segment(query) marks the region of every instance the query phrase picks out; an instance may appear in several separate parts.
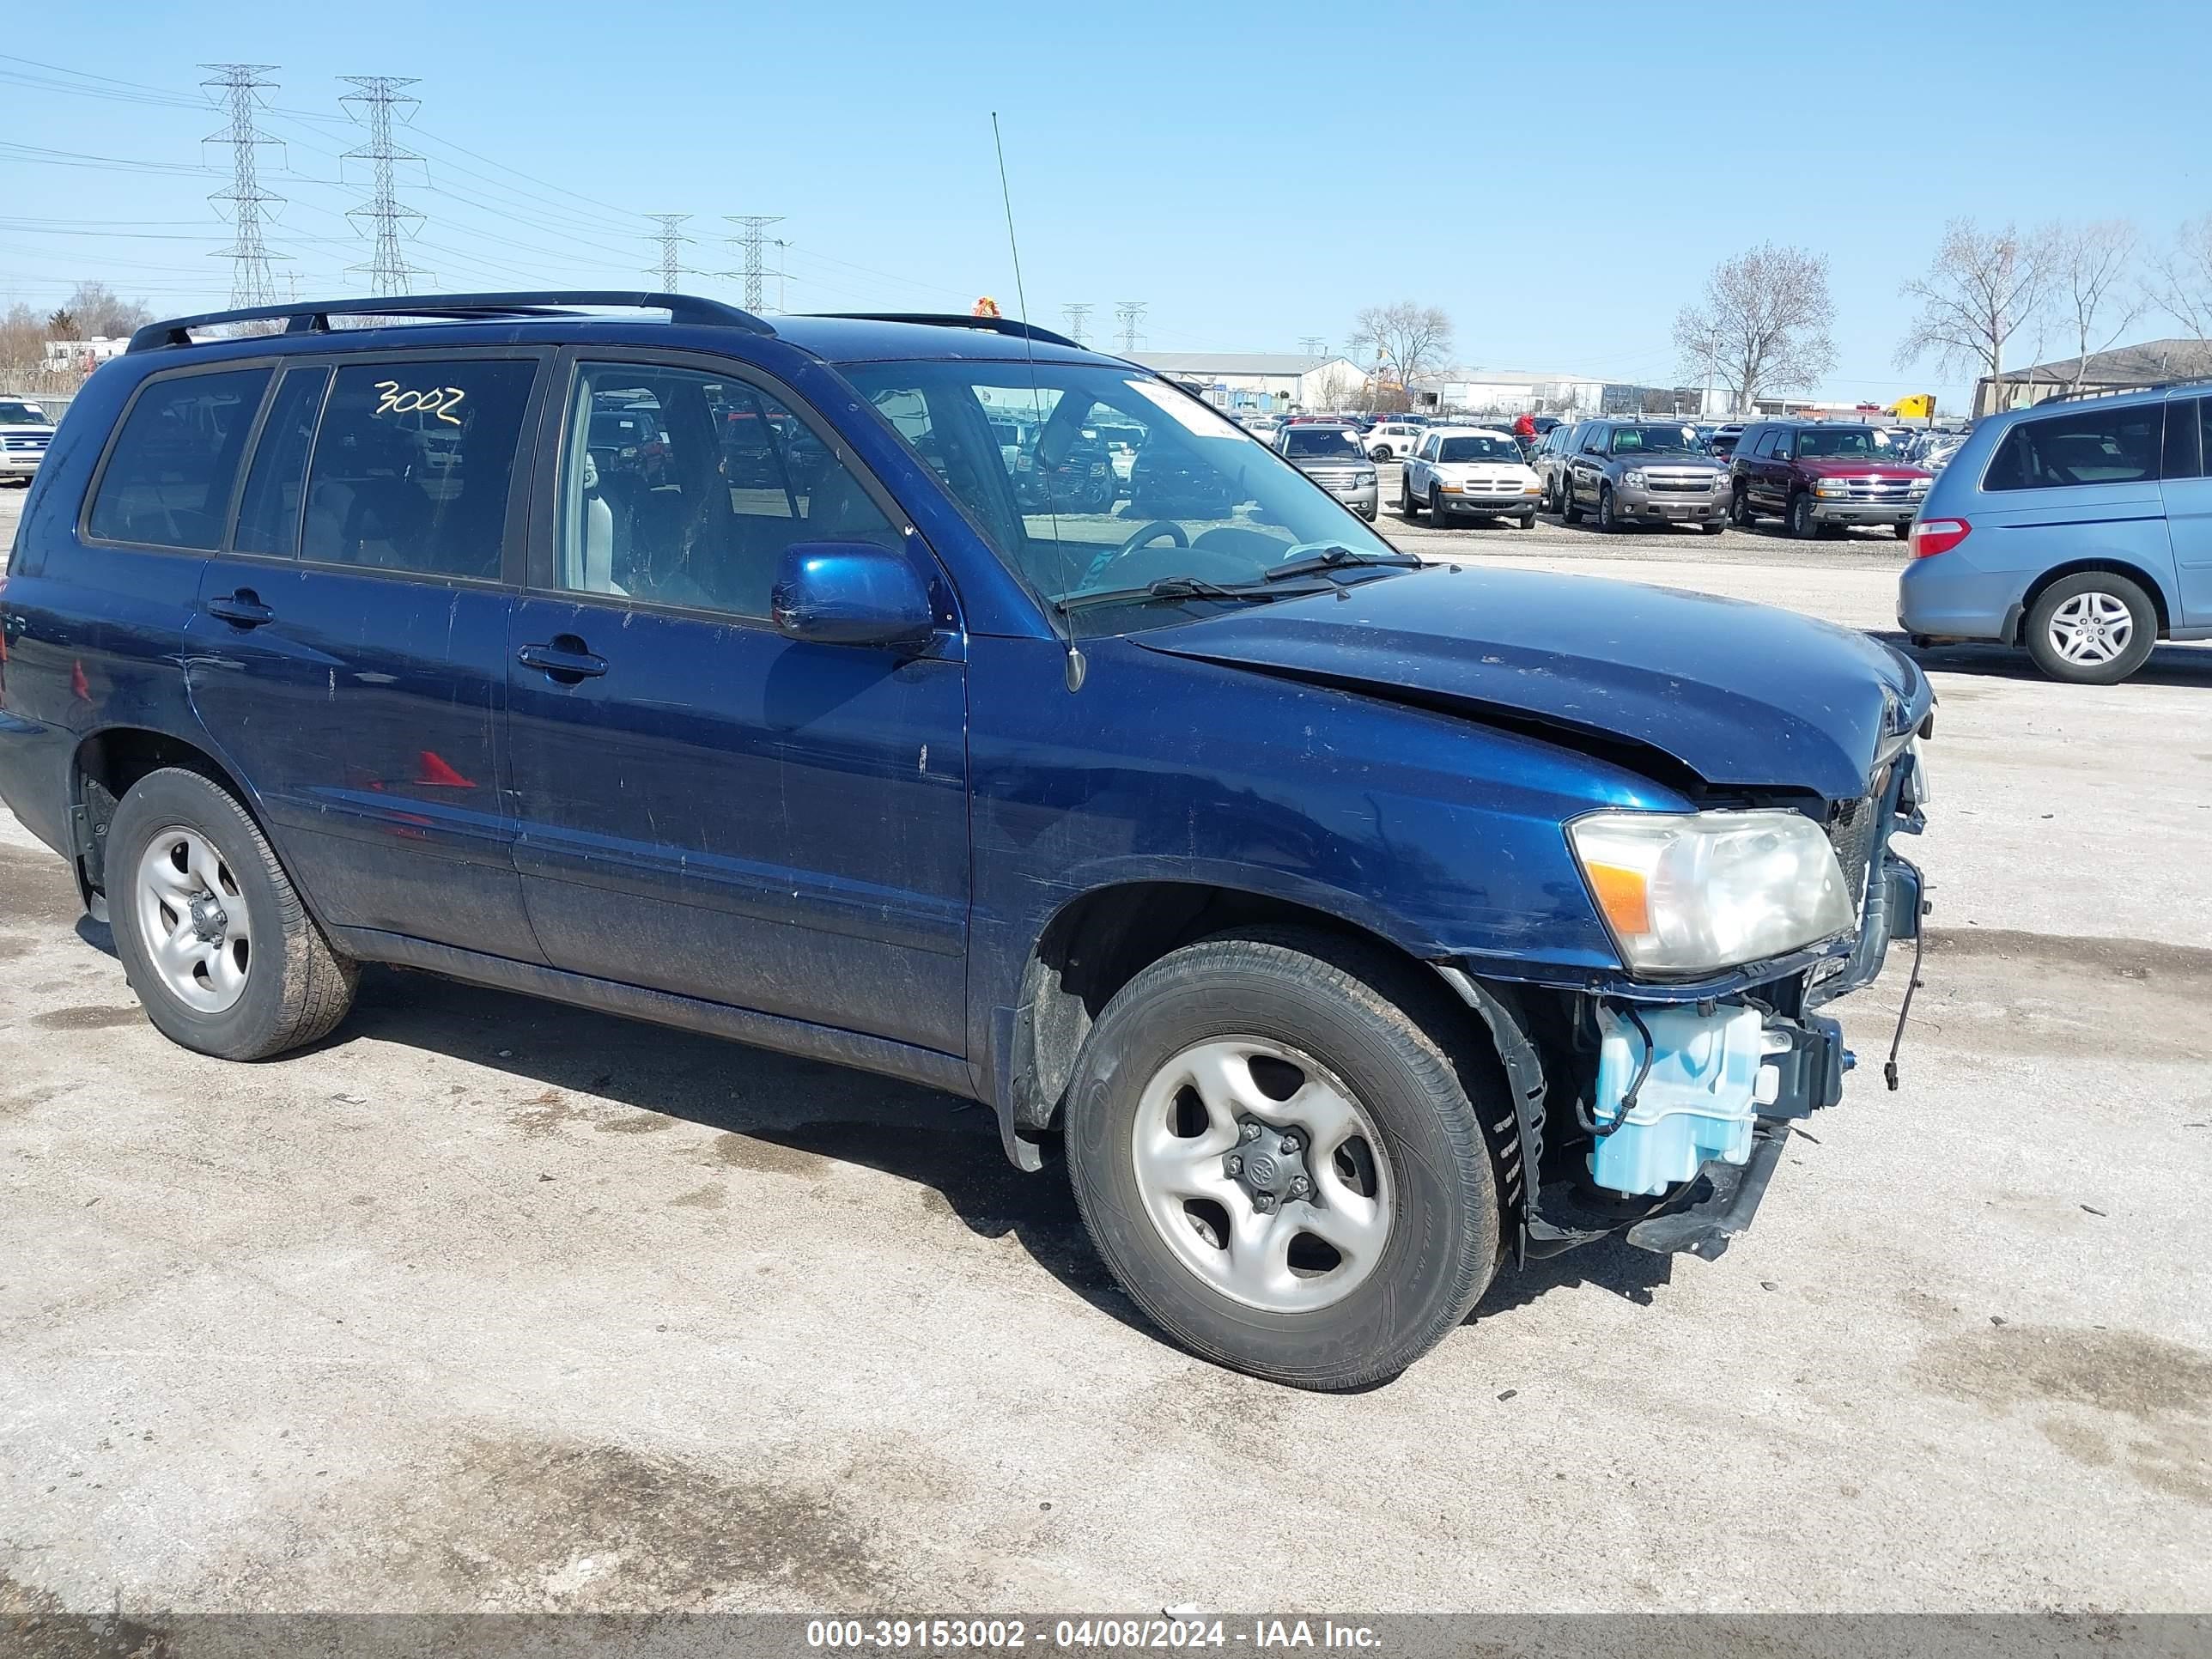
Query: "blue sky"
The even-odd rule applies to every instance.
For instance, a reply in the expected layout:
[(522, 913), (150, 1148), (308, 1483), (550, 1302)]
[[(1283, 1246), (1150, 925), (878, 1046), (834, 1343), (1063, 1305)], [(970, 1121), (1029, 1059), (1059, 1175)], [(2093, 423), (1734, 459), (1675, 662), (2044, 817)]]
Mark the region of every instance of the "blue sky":
[[(1822, 395), (1889, 400), (1911, 389), (1961, 390), (1890, 363), (1911, 309), (1896, 290), (1954, 214), (1990, 221), (2132, 216), (2154, 240), (2212, 205), (2203, 160), (2207, 15), (2200, 7), (2019, 3), (1658, 6), (1116, 0), (1115, 3), (519, 5), (504, 0), (313, 5), (110, 0), (16, 12), (0, 47), (8, 142), (89, 160), (75, 166), (0, 145), (0, 300), (51, 304), (82, 274), (170, 312), (226, 301), (225, 231), (204, 198), (221, 181), (185, 169), (220, 161), (198, 64), (236, 58), (277, 64), (265, 183), (290, 198), (270, 236), (308, 295), (360, 288), (343, 270), (367, 257), (343, 211), (364, 194), (336, 101), (344, 73), (419, 76), (404, 198), (428, 216), (410, 255), (445, 288), (641, 283), (653, 256), (642, 213), (692, 212), (686, 262), (702, 273), (735, 265), (720, 214), (781, 214), (789, 309), (962, 308), (981, 291), (1014, 301), (988, 118), (1000, 112), (1032, 315), (1058, 326), (1063, 303), (1087, 300), (1097, 335), (1119, 300), (1145, 300), (1151, 349), (1294, 349), (1306, 335), (1342, 345), (1360, 307), (1409, 297), (1449, 311), (1461, 362), (1671, 381), (1671, 319), (1716, 261), (1767, 237), (1830, 256), (1839, 359)], [(698, 274), (689, 286), (733, 295), (730, 281)], [(112, 79), (76, 82), (23, 59)], [(103, 88), (100, 99), (26, 81)]]

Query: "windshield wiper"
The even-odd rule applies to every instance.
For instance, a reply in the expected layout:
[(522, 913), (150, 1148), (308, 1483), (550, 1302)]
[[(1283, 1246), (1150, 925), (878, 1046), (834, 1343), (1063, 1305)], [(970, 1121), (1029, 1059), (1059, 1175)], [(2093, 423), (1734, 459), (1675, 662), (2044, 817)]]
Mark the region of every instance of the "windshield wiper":
[(1395, 552), (1382, 554), (1359, 552), (1340, 545), (1329, 545), (1307, 556), (1273, 567), (1263, 573), (1263, 580), (1271, 582), (1322, 573), (1333, 569), (1349, 567), (1419, 568), (1427, 562), (1416, 556)]
[(1142, 586), (1082, 592), (1071, 594), (1054, 601), (1055, 607), (1064, 614), (1077, 609), (1114, 603), (1140, 603), (1154, 600), (1180, 600), (1194, 599), (1250, 601), (1272, 599), (1281, 596), (1277, 591), (1258, 584), (1241, 584), (1231, 586), (1188, 576), (1170, 576), (1157, 580)]

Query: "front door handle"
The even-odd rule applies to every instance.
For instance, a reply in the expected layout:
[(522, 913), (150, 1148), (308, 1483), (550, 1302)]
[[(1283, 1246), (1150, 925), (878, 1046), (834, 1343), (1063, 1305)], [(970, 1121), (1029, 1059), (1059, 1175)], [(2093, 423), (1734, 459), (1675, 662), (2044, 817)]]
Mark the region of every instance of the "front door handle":
[(273, 622), (276, 612), (260, 602), (253, 590), (242, 588), (233, 594), (208, 600), (204, 607), (210, 614), (240, 628), (252, 629)]
[(572, 635), (561, 635), (550, 644), (527, 644), (518, 648), (516, 659), (525, 666), (539, 670), (560, 683), (573, 684), (584, 679), (605, 675), (609, 668), (606, 660), (586, 649), (582, 641)]

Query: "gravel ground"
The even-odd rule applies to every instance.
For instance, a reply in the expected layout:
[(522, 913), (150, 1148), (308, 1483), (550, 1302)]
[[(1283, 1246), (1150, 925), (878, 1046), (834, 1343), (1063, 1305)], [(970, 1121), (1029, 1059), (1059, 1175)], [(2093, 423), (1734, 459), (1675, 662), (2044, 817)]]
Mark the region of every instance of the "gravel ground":
[[(750, 1607), (1479, 1609), (2191, 1609), (2212, 1605), (2212, 1228), (2202, 1197), (2212, 1178), (2212, 654), (2171, 647), (2130, 685), (2089, 692), (2048, 684), (2004, 653), (1957, 649), (1926, 657), (1942, 696), (1925, 858), (1941, 908), (1895, 1095), (1879, 1080), (1905, 967), (1843, 1007), (1863, 1070), (1784, 1164), (1754, 1229), (1717, 1264), (1601, 1246), (1501, 1279), (1467, 1327), (1397, 1382), (1349, 1398), (1303, 1395), (1206, 1367), (1158, 1341), (1094, 1266), (1062, 1178), (1010, 1171), (984, 1113), (932, 1093), (688, 1036), (398, 973), (371, 972), (354, 1017), (314, 1052), (247, 1068), (196, 1058), (154, 1034), (55, 859), (0, 820), (0, 1608), (385, 1609)], [(1793, 544), (1770, 536), (1405, 529), (1386, 511), (1383, 530), (1404, 545), (1757, 598), (1878, 629), (1889, 626), (1896, 543)]]

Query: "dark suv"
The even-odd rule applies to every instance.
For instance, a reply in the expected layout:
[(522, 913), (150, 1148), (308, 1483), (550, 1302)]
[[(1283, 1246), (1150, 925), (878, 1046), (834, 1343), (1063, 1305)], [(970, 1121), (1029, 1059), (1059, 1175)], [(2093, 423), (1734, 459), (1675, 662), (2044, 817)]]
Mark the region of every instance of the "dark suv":
[[(1062, 1153), (1089, 1232), (1136, 1304), (1198, 1353), (1294, 1384), (1343, 1389), (1390, 1376), (1460, 1324), (1498, 1266), (1620, 1231), (1644, 1249), (1715, 1255), (1747, 1223), (1796, 1119), (1837, 1100), (1849, 1058), (1826, 1005), (1875, 975), (1890, 940), (1919, 927), (1919, 881), (1890, 838), (1916, 828), (1927, 681), (1887, 646), (1807, 618), (1626, 583), (1427, 562), (1398, 552), (1282, 458), (1165, 380), (1012, 320), (757, 317), (686, 296), (593, 293), (372, 300), (226, 313), (150, 325), (76, 398), (32, 490), (0, 602), (0, 798), (68, 864), (155, 1026), (200, 1053), (258, 1060), (320, 1040), (344, 1020), (362, 963), (397, 963), (870, 1069), (988, 1102), (1020, 1168)], [(1103, 427), (1142, 433), (1140, 507), (1070, 513), (1051, 468), (1026, 491), (992, 416), (1017, 410), (1052, 458)], [(210, 327), (270, 319), (283, 333), (202, 339)], [(655, 472), (625, 468), (622, 450), (659, 445)]]
[(1848, 526), (1887, 526), (1899, 539), (1907, 536), (1933, 475), (1905, 462), (1887, 434), (1869, 426), (1768, 421), (1747, 426), (1731, 458), (1731, 518), (1739, 526), (1749, 527), (1762, 515), (1782, 518), (1790, 534), (1802, 538), (1838, 534)]
[(1718, 535), (1726, 529), (1728, 469), (1698, 447), (1694, 429), (1680, 422), (1601, 418), (1577, 426), (1557, 453), (1554, 493), (1563, 520), (1572, 525), (1590, 512), (1601, 530), (1616, 532), (1638, 523), (1697, 524), (1706, 535)]

